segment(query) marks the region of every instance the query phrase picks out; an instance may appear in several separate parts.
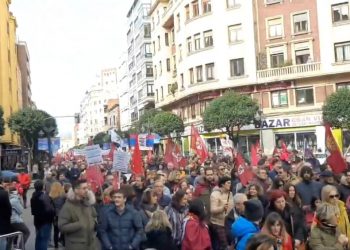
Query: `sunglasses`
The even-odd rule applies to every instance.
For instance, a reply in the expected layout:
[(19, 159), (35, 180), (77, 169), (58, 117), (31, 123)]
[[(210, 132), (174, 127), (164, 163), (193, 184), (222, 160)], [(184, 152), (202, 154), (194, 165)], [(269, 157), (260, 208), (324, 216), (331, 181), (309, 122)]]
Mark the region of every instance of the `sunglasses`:
[(330, 199), (339, 198), (339, 194), (335, 194), (337, 195), (329, 195), (329, 197)]

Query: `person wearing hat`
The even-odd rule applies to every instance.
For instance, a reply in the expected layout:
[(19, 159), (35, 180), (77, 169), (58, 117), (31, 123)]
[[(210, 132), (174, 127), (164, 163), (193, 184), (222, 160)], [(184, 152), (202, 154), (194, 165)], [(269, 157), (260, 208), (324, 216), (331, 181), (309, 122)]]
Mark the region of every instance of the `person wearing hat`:
[(335, 184), (335, 180), (333, 172), (327, 169), (323, 171), (322, 171), (319, 176), (320, 178), (321, 183), (323, 183), (325, 185), (332, 185), (337, 187), (336, 182)]
[(189, 212), (183, 223), (182, 242), (181, 250), (212, 250), (211, 240), (208, 227), (205, 222), (206, 216), (205, 208), (204, 204), (201, 200), (197, 198), (189, 203)]
[(264, 215), (264, 211), (263, 206), (260, 200), (252, 199), (244, 202), (245, 207), (244, 216), (239, 217), (232, 225), (231, 230), (232, 235), (235, 239), (236, 243), (235, 250), (245, 250), (249, 239), (256, 234), (260, 232), (259, 224), (262, 219)]

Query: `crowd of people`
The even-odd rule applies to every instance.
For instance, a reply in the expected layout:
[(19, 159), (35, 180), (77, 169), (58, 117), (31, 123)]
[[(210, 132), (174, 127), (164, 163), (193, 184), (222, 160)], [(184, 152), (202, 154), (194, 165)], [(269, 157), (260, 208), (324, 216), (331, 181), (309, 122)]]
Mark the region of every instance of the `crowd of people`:
[[(105, 182), (96, 190), (86, 176), (86, 164), (82, 162), (68, 161), (45, 167), (45, 179), (35, 181), (30, 205), (36, 231), (35, 250), (45, 250), (52, 241), (55, 248), (63, 246), (68, 250), (125, 250), (129, 249), (188, 250), (225, 250), (229, 249), (244, 250), (280, 250), (309, 249), (340, 250), (349, 248), (350, 227), (348, 215), (350, 211), (350, 168), (341, 175), (335, 175), (327, 164), (322, 165), (314, 158), (305, 159), (297, 153), (291, 153), (288, 159), (282, 159), (278, 154), (268, 158), (262, 154), (256, 166), (250, 167), (254, 174), (247, 184), (242, 183), (235, 159), (210, 153), (208, 158), (204, 163), (195, 157), (190, 158), (186, 167), (174, 167), (174, 163), (165, 163), (161, 157), (153, 156), (144, 159), (145, 174), (118, 177), (108, 166), (99, 166)], [(0, 188), (0, 235), (16, 231), (22, 232), (24, 243), (28, 238), (30, 233), (22, 218), (23, 209), (29, 206), (26, 195), (30, 182), (28, 174), (22, 173), (16, 181), (1, 178)], [(12, 242), (0, 240), (0, 250), (6, 249)]]

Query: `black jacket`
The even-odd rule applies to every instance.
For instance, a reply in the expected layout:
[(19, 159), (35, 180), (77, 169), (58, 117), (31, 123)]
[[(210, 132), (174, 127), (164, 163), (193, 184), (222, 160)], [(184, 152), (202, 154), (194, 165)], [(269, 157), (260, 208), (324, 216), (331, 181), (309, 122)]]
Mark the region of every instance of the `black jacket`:
[(161, 230), (154, 230), (146, 233), (147, 239), (147, 241), (145, 245), (149, 248), (153, 248), (159, 250), (177, 250), (177, 248), (172, 238), (170, 228), (166, 228), (166, 230), (165, 231)]
[(46, 194), (42, 191), (36, 192), (38, 191), (35, 191), (32, 196), (31, 201), (31, 210), (32, 214), (34, 217), (34, 224), (36, 228), (40, 228), (41, 226), (46, 224), (50, 224), (53, 222), (55, 214), (55, 210), (53, 202), (51, 198)]
[(11, 220), (10, 222), (12, 211), (12, 207), (10, 203), (9, 196), (8, 192), (1, 187), (0, 188), (0, 235), (5, 234), (11, 233), (12, 232), (11, 227)]

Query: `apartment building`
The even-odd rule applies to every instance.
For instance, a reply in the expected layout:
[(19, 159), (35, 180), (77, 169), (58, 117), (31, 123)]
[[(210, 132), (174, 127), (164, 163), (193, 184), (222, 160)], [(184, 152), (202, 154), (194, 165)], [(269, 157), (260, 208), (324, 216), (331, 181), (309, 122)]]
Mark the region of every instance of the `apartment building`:
[(127, 41), (128, 47), (127, 55), (128, 85), (128, 98), (130, 121), (132, 123), (138, 120), (139, 116), (143, 114), (146, 109), (154, 108), (153, 74), (151, 46), (151, 39), (150, 18), (148, 15), (151, 5), (150, 4), (150, 0), (134, 0), (132, 5), (127, 15), (128, 21)]
[(87, 143), (90, 137), (94, 136), (98, 133), (104, 131), (105, 121), (105, 107), (108, 103), (108, 100), (118, 97), (119, 94), (117, 88), (117, 71), (115, 67), (110, 69), (106, 69), (101, 71), (96, 80), (96, 84), (91, 87), (88, 91), (86, 91), (82, 101), (80, 105), (80, 122), (79, 126), (78, 139), (80, 144)]
[[(345, 87), (349, 81), (350, 69), (347, 64), (349, 60), (348, 13), (349, 1), (295, 0), (291, 1), (281, 0), (242, 1), (232, 0), (219, 1), (201, 0), (196, 1), (176, 0), (158, 0), (152, 2), (151, 14), (152, 32), (152, 45), (154, 69), (156, 106), (173, 112), (181, 116), (187, 126), (184, 137), (189, 134), (188, 126), (193, 123), (201, 129), (201, 116), (210, 100), (221, 95), (225, 90), (230, 89), (243, 94), (249, 94), (261, 105), (256, 124), (244, 127), (241, 134), (240, 143), (243, 151), (248, 151), (251, 144), (260, 139), (266, 152), (270, 153), (280, 139), (284, 140), (290, 149), (302, 149), (307, 146), (315, 151), (325, 149), (324, 138), (324, 128), (322, 122), (322, 106), (326, 98), (339, 87)], [(202, 129), (202, 134), (211, 149), (217, 149), (220, 144), (219, 138), (225, 136), (220, 133), (208, 133)]]
[(104, 107), (104, 111), (105, 115), (104, 120), (104, 131), (115, 130), (120, 130), (120, 112), (119, 99), (109, 99)]
[(118, 64), (117, 68), (118, 76), (119, 97), (120, 121), (120, 127), (122, 131), (125, 131), (129, 129), (131, 125), (131, 118), (129, 106), (129, 82), (127, 64), (127, 54), (128, 53), (124, 52), (119, 56), (118, 60)]
[[(190, 125), (195, 124), (200, 131), (204, 132), (201, 116), (210, 101), (219, 96), (227, 89), (233, 89), (244, 92), (246, 87), (253, 86), (256, 82), (256, 66), (254, 30), (253, 5), (252, 1), (221, 1), (199, 0), (195, 1), (183, 0), (173, 0), (171, 1), (153, 1), (150, 13), (151, 17), (153, 62), (154, 66), (155, 95), (156, 107), (172, 111), (182, 118), (186, 126), (184, 137), (184, 144), (188, 145), (186, 136), (190, 134)], [(210, 148), (214, 147), (219, 143), (220, 133), (202, 133)]]
[[(7, 120), (11, 114), (19, 110), (22, 105), (22, 91), (20, 71), (17, 61), (16, 32), (17, 24), (16, 19), (9, 10), (10, 0), (0, 1), (0, 78), (0, 104), (4, 111), (4, 119)], [(0, 145), (3, 149), (10, 148), (13, 146), (18, 146), (20, 142), (19, 137), (12, 134), (8, 127), (5, 125), (5, 134), (0, 137)], [(3, 156), (2, 160), (5, 161), (6, 156)]]
[(27, 45), (25, 41), (20, 41), (17, 43), (18, 63), (21, 74), (22, 90), (21, 96), (22, 100), (22, 106), (25, 107), (31, 107), (34, 105), (32, 100), (31, 83), (30, 59), (29, 53)]

